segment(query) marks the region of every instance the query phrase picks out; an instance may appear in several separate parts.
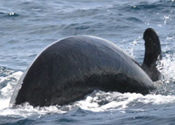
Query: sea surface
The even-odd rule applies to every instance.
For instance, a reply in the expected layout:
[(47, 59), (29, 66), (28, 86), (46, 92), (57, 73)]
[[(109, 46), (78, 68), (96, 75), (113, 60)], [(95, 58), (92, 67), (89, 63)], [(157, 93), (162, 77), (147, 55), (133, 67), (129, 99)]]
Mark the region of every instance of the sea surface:
[[(3, 125), (175, 125), (175, 0), (95, 0), (78, 0), (80, 1), (69, 0), (0, 0), (0, 124)], [(158, 88), (156, 92), (144, 96), (140, 94), (132, 93), (126, 93), (122, 94), (117, 92), (106, 92), (98, 90), (88, 95), (82, 100), (77, 101), (71, 104), (62, 106), (36, 107), (35, 108), (26, 103), (26, 104), (17, 108), (12, 108), (9, 103), (11, 97), (18, 80), (29, 65), (40, 52), (49, 45), (58, 40), (69, 36), (80, 35), (91, 35), (101, 37), (111, 41), (121, 48), (126, 52), (140, 64), (142, 64), (144, 53), (144, 48), (143, 31), (149, 27), (154, 28), (160, 38), (163, 57), (162, 61), (157, 65), (162, 74), (162, 78), (158, 83)]]

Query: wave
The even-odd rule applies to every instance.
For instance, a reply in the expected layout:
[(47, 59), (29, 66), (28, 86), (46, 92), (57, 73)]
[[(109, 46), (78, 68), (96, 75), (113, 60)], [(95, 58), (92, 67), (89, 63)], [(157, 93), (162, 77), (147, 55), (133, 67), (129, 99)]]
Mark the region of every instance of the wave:
[(130, 93), (126, 93), (122, 94), (117, 92), (112, 92), (94, 91), (93, 93), (89, 95), (83, 100), (75, 102), (72, 104), (63, 106), (59, 106), (39, 107), (35, 107), (35, 108), (27, 103), (16, 108), (15, 109), (4, 106), (2, 105), (8, 103), (8, 100), (4, 100), (0, 99), (1, 104), (2, 104), (0, 108), (0, 116), (22, 117), (24, 118), (29, 117), (33, 118), (52, 113), (62, 114), (79, 109), (81, 109), (85, 111), (98, 112), (105, 112), (114, 111), (125, 112), (129, 110), (142, 112), (146, 112), (147, 110), (151, 110), (151, 108), (155, 108), (155, 106), (172, 105), (175, 103), (175, 96), (173, 95), (169, 95), (167, 96), (163, 95), (159, 95), (149, 94), (145, 96), (141, 95), (142, 94)]

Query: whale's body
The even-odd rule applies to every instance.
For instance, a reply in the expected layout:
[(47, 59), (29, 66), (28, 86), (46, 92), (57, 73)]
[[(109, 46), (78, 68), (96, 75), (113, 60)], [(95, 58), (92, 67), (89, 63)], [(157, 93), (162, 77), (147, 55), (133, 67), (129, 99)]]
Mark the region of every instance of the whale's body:
[(20, 104), (27, 102), (32, 105), (35, 106), (63, 105), (81, 99), (86, 95), (90, 93), (96, 89), (106, 91), (117, 91), (122, 93), (127, 92), (133, 92), (137, 93), (146, 94), (151, 90), (156, 89), (152, 81), (148, 75), (143, 71), (137, 63), (118, 47), (113, 43), (101, 38), (90, 36), (73, 36), (61, 40), (53, 44), (48, 47), (40, 54), (37, 57), (25, 72), (19, 81), (16, 89), (12, 97), (11, 102), (14, 106)]

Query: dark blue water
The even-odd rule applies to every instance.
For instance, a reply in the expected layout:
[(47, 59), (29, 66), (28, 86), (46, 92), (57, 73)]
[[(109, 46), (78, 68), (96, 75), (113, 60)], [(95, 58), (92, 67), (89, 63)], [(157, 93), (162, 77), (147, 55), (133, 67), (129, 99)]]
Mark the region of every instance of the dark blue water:
[[(165, 125), (175, 125), (175, 84), (175, 49), (175, 4), (174, 0), (134, 0), (130, 1), (118, 0), (107, 0), (109, 1), (100, 0), (96, 1), (92, 0), (82, 0), (78, 2), (71, 0), (63, 0), (65, 1), (55, 0), (50, 1), (48, 0), (1, 0), (0, 3), (0, 124), (9, 125), (62, 125), (86, 125), (133, 125), (154, 125), (158, 124)], [(143, 31), (149, 27), (154, 28), (158, 34), (160, 38), (163, 54), (163, 59), (159, 67), (164, 77), (163, 77), (156, 93), (157, 94), (149, 94), (145, 96), (138, 94), (112, 92), (106, 93), (102, 91), (95, 91), (91, 94), (86, 96), (85, 99), (75, 102), (73, 104), (62, 106), (53, 106), (41, 108), (39, 107), (34, 108), (27, 104), (14, 109), (10, 107), (9, 102), (13, 91), (17, 81), (27, 67), (32, 61), (45, 47), (54, 42), (65, 37), (75, 35), (92, 35), (101, 37), (112, 41), (124, 50), (132, 57), (141, 64), (144, 56), (144, 42), (142, 38)]]

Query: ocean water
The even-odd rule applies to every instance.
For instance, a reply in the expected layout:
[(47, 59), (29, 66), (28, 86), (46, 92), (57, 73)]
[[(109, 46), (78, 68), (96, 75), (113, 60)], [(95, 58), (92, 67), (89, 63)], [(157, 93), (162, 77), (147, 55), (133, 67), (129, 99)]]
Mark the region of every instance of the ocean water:
[[(0, 3), (0, 124), (3, 125), (73, 125), (130, 125), (139, 125), (174, 125), (175, 123), (175, 49), (175, 4), (174, 0), (134, 0), (130, 1), (118, 0), (100, 0), (96, 1), (92, 0), (83, 0), (79, 1), (67, 0), (62, 1), (58, 0), (1, 0)], [(24, 106), (20, 106), (17, 108), (12, 108), (9, 104), (14, 88), (22, 74), (35, 57), (47, 46), (56, 41), (65, 37), (75, 35), (92, 35), (104, 38), (113, 42), (125, 51), (140, 64), (142, 64), (144, 53), (144, 42), (142, 38), (144, 30), (149, 27), (154, 28), (159, 36), (161, 43), (163, 58), (158, 67), (163, 76), (159, 82), (157, 91), (144, 96), (140, 94), (132, 93), (125, 93), (96, 91), (88, 95), (83, 99), (64, 106), (34, 107), (26, 103)]]

